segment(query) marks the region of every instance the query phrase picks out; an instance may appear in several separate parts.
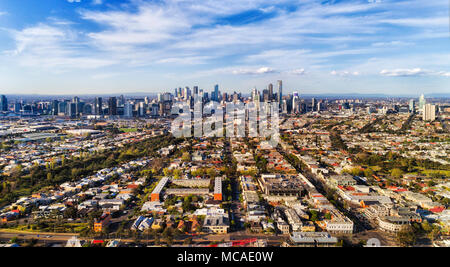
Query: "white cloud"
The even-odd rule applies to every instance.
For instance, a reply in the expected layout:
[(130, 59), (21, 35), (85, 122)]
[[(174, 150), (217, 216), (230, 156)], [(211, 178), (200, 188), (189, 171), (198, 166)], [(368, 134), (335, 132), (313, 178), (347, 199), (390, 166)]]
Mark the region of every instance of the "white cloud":
[(384, 76), (395, 77), (400, 77), (419, 76), (424, 75), (430, 73), (420, 68), (415, 68), (413, 69), (401, 69), (387, 70), (383, 70), (379, 73)]
[(382, 75), (392, 77), (406, 77), (425, 76), (435, 76), (450, 77), (450, 72), (444, 71), (438, 71), (428, 70), (419, 68), (416, 68), (412, 69), (401, 69), (387, 70), (383, 70), (379, 73)]
[(408, 46), (413, 45), (415, 44), (411, 42), (397, 41), (391, 41), (389, 42), (378, 42), (372, 43), (372, 46), (377, 47), (393, 47)]
[(330, 72), (331, 75), (344, 77), (353, 76), (359, 76), (360, 74), (360, 72), (356, 71), (338, 71), (334, 70)]
[(33, 27), (26, 28), (20, 31), (15, 31), (12, 33), (16, 43), (16, 49), (9, 52), (9, 56), (16, 56), (20, 65), (25, 66), (38, 66), (41, 68), (57, 68), (59, 72), (65, 69), (75, 68), (82, 69), (91, 69), (111, 65), (115, 62), (109, 59), (103, 59), (83, 53), (85, 46), (76, 32), (67, 27), (67, 25), (50, 25), (41, 23)]
[(305, 75), (306, 73), (305, 69), (303, 68), (299, 68), (301, 69), (296, 69), (288, 71), (288, 74), (299, 75)]
[(251, 75), (264, 74), (273, 73), (277, 72), (273, 69), (268, 67), (260, 67), (262, 68), (254, 69), (240, 69), (232, 71), (233, 74), (240, 74)]
[[(256, 75), (274, 73), (293, 75), (302, 75), (306, 73), (304, 68), (324, 70), (326, 76), (331, 69), (343, 69), (332, 73), (338, 76), (357, 76), (361, 73), (379, 73), (379, 66), (387, 69), (381, 74), (386, 76), (405, 75), (418, 75), (397, 71), (400, 66), (416, 66), (415, 62), (404, 64), (389, 64), (390, 55), (385, 57), (384, 65), (373, 65), (368, 69), (358, 68), (367, 62), (369, 57), (383, 56), (387, 50), (419, 43), (425, 38), (440, 38), (449, 34), (441, 29), (442, 17), (423, 13), (423, 18), (416, 18), (404, 11), (433, 7), (439, 4), (425, 1), (411, 1), (412, 3), (385, 1), (342, 1), (323, 4), (318, 1), (266, 0), (230, 0), (226, 1), (206, 0), (172, 0), (150, 1), (132, 0), (124, 6), (108, 6), (106, 10), (85, 10), (77, 11), (83, 20), (97, 24), (96, 30), (78, 28), (78, 23), (55, 19), (18, 31), (13, 35), (16, 42), (15, 54), (21, 65), (66, 68), (94, 68), (116, 65), (122, 68), (148, 66), (174, 67), (199, 65), (198, 69), (184, 69), (188, 73), (216, 70), (224, 70), (215, 73)], [(250, 23), (216, 23), (228, 16), (251, 10), (260, 10), (269, 15), (267, 19)], [(423, 30), (406, 33), (395, 37), (402, 41), (392, 41), (380, 35), (387, 29), (385, 25), (414, 26)], [(299, 6), (297, 11), (288, 11), (275, 5), (283, 2)], [(448, 64), (436, 58), (426, 62), (430, 64)], [(428, 65), (417, 65), (424, 68), (447, 69)], [(99, 4), (105, 1), (89, 0), (90, 3)], [(359, 71), (350, 71), (344, 69), (354, 69)], [(77, 3), (81, 0), (70, 0)], [(303, 67), (293, 70), (297, 66)]]

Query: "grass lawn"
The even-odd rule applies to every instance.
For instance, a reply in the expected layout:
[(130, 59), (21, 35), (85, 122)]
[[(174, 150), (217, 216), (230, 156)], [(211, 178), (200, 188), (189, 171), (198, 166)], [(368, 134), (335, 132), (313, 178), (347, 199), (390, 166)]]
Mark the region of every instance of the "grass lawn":
[(126, 133), (133, 132), (137, 132), (138, 129), (136, 128), (120, 128), (119, 130)]

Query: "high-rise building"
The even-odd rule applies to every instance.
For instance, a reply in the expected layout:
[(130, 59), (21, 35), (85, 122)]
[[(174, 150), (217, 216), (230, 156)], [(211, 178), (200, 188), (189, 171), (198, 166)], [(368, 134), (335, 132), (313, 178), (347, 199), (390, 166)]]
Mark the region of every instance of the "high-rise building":
[(280, 80), (278, 80), (278, 91), (277, 96), (278, 100), (277, 98), (279, 104), (279, 108), (281, 109), (282, 99), (282, 81)]
[(214, 87), (214, 99), (213, 96), (211, 97), (213, 101), (219, 101), (220, 96), (218, 95), (220, 94), (219, 91), (219, 86), (217, 83)]
[(198, 86), (195, 86), (193, 87), (194, 95), (198, 95), (199, 94), (199, 90)]
[(66, 115), (67, 108), (68, 102), (64, 100), (65, 101), (61, 101), (58, 106), (58, 115), (62, 116)]
[(268, 89), (264, 89), (263, 92), (263, 101), (265, 102), (269, 102), (270, 98), (269, 94), (269, 90)]
[(52, 102), (51, 111), (51, 115), (55, 115), (54, 116), (58, 115), (59, 111), (59, 101), (57, 100), (53, 100)]
[(14, 112), (16, 113), (20, 113), (22, 109), (22, 104), (20, 102), (16, 102), (14, 105)]
[(67, 116), (71, 117), (72, 118), (76, 117), (77, 115), (77, 104), (72, 102), (67, 105), (67, 111), (66, 109)]
[(422, 94), (419, 99), (419, 110), (423, 112), (423, 109), (426, 104), (426, 101), (424, 95)]
[(312, 98), (312, 102), (311, 106), (312, 104), (311, 111), (315, 111), (318, 109), (316, 107), (317, 103), (315, 98)]
[(102, 104), (103, 106), (102, 99), (101, 97), (97, 97), (95, 98), (94, 109), (94, 114), (97, 115), (103, 115), (103, 111)]
[(8, 111), (8, 101), (6, 96), (5, 95), (1, 95), (0, 100), (0, 111)]
[(292, 101), (292, 108), (291, 112), (294, 113), (300, 113), (300, 101), (298, 92), (294, 92), (293, 94)]
[(115, 97), (110, 97), (108, 101), (108, 115), (112, 116), (116, 116), (117, 114), (117, 98)]
[(436, 105), (429, 104), (425, 104), (424, 108), (423, 109), (423, 121), (432, 121), (436, 120)]
[(273, 85), (271, 82), (268, 86), (268, 90), (269, 98), (270, 101), (274, 99), (273, 94)]
[(415, 100), (413, 99), (411, 99), (409, 103), (409, 111), (410, 113), (414, 113), (415, 111)]
[(126, 118), (130, 118), (134, 116), (133, 115), (134, 104), (130, 102), (126, 102), (124, 108), (124, 115)]
[(147, 107), (144, 102), (139, 102), (138, 111), (138, 115), (141, 117), (145, 116)]
[(121, 95), (118, 100), (118, 106), (124, 106), (125, 102), (125, 98), (124, 95)]

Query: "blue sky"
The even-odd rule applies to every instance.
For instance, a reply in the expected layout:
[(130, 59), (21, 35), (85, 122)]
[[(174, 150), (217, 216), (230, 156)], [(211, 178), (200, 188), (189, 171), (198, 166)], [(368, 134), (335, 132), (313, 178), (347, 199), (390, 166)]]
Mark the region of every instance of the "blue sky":
[(0, 94), (89, 94), (172, 91), (175, 87), (197, 85), (210, 92), (217, 82), (223, 91), (235, 91), (249, 92), (255, 86), (260, 90), (282, 78), (286, 92), (298, 91), (302, 94), (325, 93), (374, 93), (397, 94), (450, 93), (450, 58), (449, 5), (448, 0), (349, 0), (345, 1), (333, 0), (147, 0), (1, 0), (0, 8)]

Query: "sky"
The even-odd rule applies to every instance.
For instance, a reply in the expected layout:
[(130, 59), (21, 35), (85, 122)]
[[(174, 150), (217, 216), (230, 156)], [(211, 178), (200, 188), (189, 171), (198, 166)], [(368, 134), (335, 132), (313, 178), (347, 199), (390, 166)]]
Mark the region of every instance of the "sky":
[(296, 91), (301, 94), (344, 93), (410, 95), (436, 93), (450, 93), (450, 57), (449, 0), (443, 0), (254, 0), (0, 0), (0, 94), (96, 94), (173, 91), (175, 87), (196, 86), (211, 92), (215, 84), (219, 84), (221, 91), (249, 93), (254, 86), (261, 91), (270, 84), (282, 79), (285, 93)]

